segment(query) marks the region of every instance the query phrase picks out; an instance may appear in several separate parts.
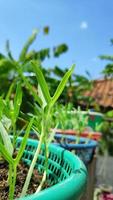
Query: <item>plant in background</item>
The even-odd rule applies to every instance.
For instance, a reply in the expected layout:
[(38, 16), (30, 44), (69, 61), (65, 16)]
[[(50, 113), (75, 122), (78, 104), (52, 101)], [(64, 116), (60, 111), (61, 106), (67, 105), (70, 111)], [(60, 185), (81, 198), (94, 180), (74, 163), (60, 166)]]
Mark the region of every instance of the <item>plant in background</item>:
[[(32, 44), (36, 39), (38, 32), (37, 30), (34, 30), (32, 34), (28, 39), (24, 45), (17, 60), (14, 58), (10, 49), (10, 45), (8, 40), (7, 39), (6, 46), (6, 55), (4, 55), (0, 53), (0, 78), (1, 82), (0, 87), (1, 94), (6, 94), (8, 89), (15, 77), (18, 77), (18, 71), (16, 66), (19, 64), (21, 67), (22, 65), (22, 69), (33, 83), (36, 83), (36, 78), (29, 72), (32, 72), (32, 69), (30, 65), (29, 66), (29, 61), (32, 60), (43, 62), (46, 58), (50, 58), (51, 56), (51, 51), (54, 57), (58, 57), (62, 54), (66, 52), (68, 50), (68, 46), (65, 44), (64, 43), (56, 46), (52, 49), (48, 48), (44, 48), (40, 50), (29, 50), (29, 49)], [(49, 70), (42, 67), (44, 74), (48, 79), (52, 78), (50, 76), (50, 72)], [(49, 32), (49, 27), (45, 26), (43, 30), (45, 35), (47, 35)]]
[(77, 136), (75, 143), (79, 143), (81, 133), (85, 130), (88, 125), (88, 116), (83, 114), (83, 113), (80, 108), (79, 106), (78, 109), (75, 109), (71, 103), (70, 105), (70, 103), (65, 106), (61, 105), (57, 105), (56, 110), (54, 117), (54, 121), (55, 125), (53, 126), (57, 125), (57, 127), (63, 130), (70, 130), (68, 129), (74, 130)]
[(101, 166), (99, 170), (98, 175), (102, 175), (100, 176), (103, 177), (103, 180), (106, 179), (107, 175), (106, 172), (107, 172), (108, 158), (109, 154), (111, 156), (113, 156), (113, 139), (112, 141), (113, 135), (113, 110), (111, 110), (105, 113), (103, 118), (103, 122), (99, 123), (101, 124), (97, 126), (97, 131), (101, 131), (102, 135), (102, 137), (100, 141), (99, 142), (99, 152), (101, 156), (102, 154), (104, 158), (103, 159)]
[(100, 153), (103, 154), (106, 152), (108, 153), (106, 154), (113, 155), (113, 142), (111, 138), (113, 137), (113, 110), (111, 110), (107, 112), (104, 115), (103, 119), (104, 119), (102, 123), (101, 121), (101, 124), (97, 126), (96, 130), (99, 131), (103, 132), (102, 133), (102, 138), (100, 142)]
[[(103, 74), (105, 78), (113, 78), (113, 55), (102, 55), (98, 57), (103, 60), (108, 60), (110, 63), (107, 64), (102, 72), (102, 74)], [(113, 44), (113, 39), (110, 40), (111, 44), (112, 46)]]
[(72, 119), (73, 128), (76, 132), (77, 136), (76, 143), (77, 145), (80, 141), (80, 137), (81, 133), (85, 130), (88, 125), (88, 116), (83, 114), (79, 106), (78, 109), (74, 111)]
[(54, 109), (53, 123), (52, 127), (56, 127), (55, 126), (60, 129), (66, 130), (67, 129), (73, 129), (72, 119), (72, 115), (71, 112), (73, 112), (74, 108), (72, 103), (69, 103), (65, 105), (61, 104), (56, 104), (55, 108)]
[[(113, 135), (113, 112), (111, 108), (109, 112), (108, 110), (104, 115), (105, 120), (103, 121), (99, 127), (96, 128), (102, 132), (102, 138), (100, 148), (101, 146), (101, 153), (103, 153), (107, 150), (109, 153), (109, 154), (113, 155), (113, 141), (111, 139)], [(112, 79), (113, 77), (113, 55), (101, 55), (98, 57), (102, 60), (105, 60), (110, 62), (107, 64), (102, 72), (102, 73), (104, 76), (104, 78)], [(110, 40), (111, 44), (112, 46), (113, 44), (113, 39)]]

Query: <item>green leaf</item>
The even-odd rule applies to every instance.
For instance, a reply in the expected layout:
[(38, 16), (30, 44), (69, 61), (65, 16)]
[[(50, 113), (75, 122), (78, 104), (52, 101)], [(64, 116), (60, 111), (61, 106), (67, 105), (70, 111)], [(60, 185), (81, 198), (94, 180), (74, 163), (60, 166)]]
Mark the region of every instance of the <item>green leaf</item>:
[(21, 52), (19, 58), (20, 63), (21, 62), (25, 61), (26, 55), (30, 46), (36, 38), (38, 31), (36, 30), (34, 30), (32, 34), (29, 38), (27, 42), (25, 44)]
[(3, 114), (1, 121), (3, 125), (6, 130), (9, 130), (11, 126), (11, 119), (10, 119), (4, 115)]
[(57, 88), (55, 93), (53, 97), (52, 96), (52, 101), (51, 102), (53, 106), (54, 104), (57, 100), (61, 94), (67, 82), (73, 71), (75, 67), (75, 65), (72, 65), (72, 66), (64, 76)]
[(16, 91), (16, 94), (14, 100), (14, 113), (15, 117), (14, 115), (15, 119), (16, 120), (19, 114), (20, 107), (22, 102), (22, 94), (21, 83), (18, 83)]
[(35, 118), (32, 118), (29, 123), (28, 127), (27, 128), (24, 136), (20, 147), (18, 153), (18, 154), (15, 160), (15, 164), (18, 164), (22, 156), (26, 146), (28, 137), (30, 132), (30, 130), (32, 126), (34, 119)]
[(50, 103), (51, 99), (51, 97), (49, 91), (48, 86), (42, 72), (40, 68), (38, 63), (35, 61), (31, 61), (31, 63), (37, 78), (39, 84), (44, 98), (47, 104)]
[(32, 86), (28, 81), (27, 79), (23, 74), (21, 70), (22, 69), (18, 69), (18, 71), (25, 84), (25, 86), (30, 92), (33, 96), (36, 102), (38, 102), (40, 106), (42, 105), (42, 101), (39, 96), (38, 96), (36, 92)]
[(42, 106), (43, 109), (46, 107), (47, 103), (42, 92), (40, 85), (38, 85), (38, 92), (39, 96), (41, 99), (43, 103)]
[(48, 35), (49, 31), (49, 26), (45, 26), (43, 29), (44, 34), (47, 35)]
[(58, 57), (63, 53), (64, 53), (68, 50), (68, 46), (65, 44), (61, 44), (59, 45), (55, 47), (54, 47), (53, 51), (54, 55), (54, 57)]
[(6, 130), (1, 122), (0, 123), (0, 134), (1, 136), (5, 147), (11, 156), (13, 153), (13, 146), (11, 142), (11, 140)]
[(4, 98), (0, 97), (0, 120), (1, 120), (4, 107), (4, 104), (3, 99)]
[(111, 55), (100, 55), (99, 58), (103, 60), (106, 60), (113, 61), (113, 56)]
[(25, 122), (23, 123), (28, 123), (32, 117), (33, 119), (34, 117), (34, 119), (32, 128), (36, 127), (35, 128), (39, 133), (41, 133), (41, 112), (40, 115), (38, 111), (38, 114), (36, 116), (30, 113), (26, 114), (25, 114), (22, 112), (20, 112), (20, 116), (19, 119), (23, 121)]
[(13, 159), (7, 150), (1, 142), (0, 144), (0, 151), (2, 155), (7, 162), (11, 164), (14, 164), (14, 160)]
[(14, 60), (11, 52), (10, 47), (9, 40), (7, 40), (6, 43), (6, 51), (9, 58), (10, 59), (13, 61)]
[(12, 84), (11, 84), (6, 96), (5, 100), (8, 101), (10, 98), (12, 92), (15, 85), (15, 81), (13, 81)]

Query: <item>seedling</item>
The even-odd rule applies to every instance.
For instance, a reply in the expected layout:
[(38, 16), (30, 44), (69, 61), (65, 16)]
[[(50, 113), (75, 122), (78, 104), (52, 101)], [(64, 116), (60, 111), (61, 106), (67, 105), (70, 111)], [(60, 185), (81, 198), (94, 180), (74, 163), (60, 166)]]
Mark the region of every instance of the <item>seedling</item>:
[(34, 168), (40, 152), (42, 144), (44, 144), (45, 148), (45, 169), (42, 180), (36, 192), (39, 192), (41, 189), (46, 179), (48, 166), (48, 160), (49, 152), (48, 147), (50, 142), (53, 137), (53, 132), (51, 136), (50, 134), (51, 122), (51, 116), (52, 118), (51, 112), (52, 114), (53, 107), (55, 103), (58, 99), (62, 92), (68, 80), (74, 69), (74, 64), (64, 76), (57, 88), (53, 96), (51, 97), (46, 81), (40, 67), (40, 64), (35, 61), (32, 61), (31, 64), (36, 75), (38, 83), (38, 93), (37, 95), (36, 91), (32, 90), (32, 87), (28, 80), (23, 75), (21, 71), (19, 69), (19, 72), (25, 83), (28, 89), (29, 89), (38, 105), (38, 106), (35, 107), (36, 113), (37, 111), (38, 116), (35, 116), (34, 122), (33, 125), (38, 131), (38, 135), (40, 135), (38, 147), (37, 148), (30, 166), (27, 177), (26, 178), (22, 192), (21, 197), (25, 196), (28, 189), (29, 184), (32, 176), (33, 170)]
[[(17, 167), (23, 154), (25, 148), (27, 143), (27, 139), (31, 128), (33, 123), (33, 119), (30, 121), (25, 132), (20, 148), (15, 158), (13, 156), (15, 150), (16, 140), (18, 135), (16, 133), (16, 122), (18, 118), (19, 114), (22, 97), (21, 85), (19, 83), (17, 86), (16, 93), (13, 101), (9, 99), (13, 86), (13, 84), (12, 84), (7, 95), (5, 99), (4, 100), (1, 96), (0, 101), (0, 105), (1, 109), (0, 116), (0, 148), (1, 156), (8, 162), (9, 166), (8, 176), (9, 194), (9, 200), (13, 200), (14, 198), (15, 185), (16, 181), (16, 177)], [(11, 132), (13, 133), (13, 137), (12, 137), (8, 134)]]
[(71, 104), (66, 105), (68, 106), (58, 105), (57, 104), (56, 110), (57, 110), (54, 117), (55, 123), (56, 124), (58, 124), (60, 129), (65, 130), (70, 129), (75, 131), (77, 136), (76, 140), (75, 141), (76, 144), (78, 144), (80, 140), (80, 136), (81, 134), (85, 129), (88, 125), (88, 116), (83, 114), (79, 106), (78, 109), (74, 109)]
[[(74, 69), (73, 65), (69, 70), (64, 76), (62, 80), (58, 86), (54, 95), (51, 98), (48, 88), (47, 84), (39, 65), (37, 62), (31, 62), (31, 64), (36, 75), (38, 82), (38, 94), (33, 90), (31, 85), (28, 81), (23, 75), (21, 69), (18, 69), (19, 73), (23, 79), (26, 85), (32, 94), (36, 102), (35, 106), (35, 110), (37, 114), (38, 115), (34, 115), (30, 114), (31, 120), (26, 123), (27, 127), (22, 141), (19, 149), (17, 153), (15, 159), (13, 156), (16, 146), (16, 140), (18, 136), (16, 128), (16, 123), (18, 119), (20, 111), (20, 108), (22, 100), (22, 96), (21, 83), (18, 83), (15, 96), (13, 101), (10, 97), (15, 84), (13, 83), (10, 88), (8, 93), (5, 99), (4, 100), (1, 96), (0, 101), (0, 108), (1, 106), (0, 113), (0, 151), (3, 158), (8, 162), (9, 166), (8, 178), (9, 188), (9, 200), (13, 200), (14, 199), (14, 195), (16, 180), (17, 167), (19, 163), (25, 149), (27, 143), (27, 139), (29, 135), (31, 128), (35, 129), (36, 132), (38, 129), (38, 135), (40, 136), (38, 145), (28, 172), (24, 185), (22, 192), (21, 197), (25, 195), (27, 191), (33, 171), (40, 152), (42, 144), (46, 145), (45, 146), (45, 169), (42, 180), (36, 192), (40, 191), (46, 179), (48, 166), (48, 160), (49, 152), (48, 147), (52, 139), (54, 134), (52, 132), (50, 136), (51, 119), (51, 115), (53, 107), (63, 90), (67, 82), (67, 81)], [(13, 137), (12, 137), (8, 134), (11, 132), (13, 133)], [(7, 121), (8, 123), (5, 122)]]

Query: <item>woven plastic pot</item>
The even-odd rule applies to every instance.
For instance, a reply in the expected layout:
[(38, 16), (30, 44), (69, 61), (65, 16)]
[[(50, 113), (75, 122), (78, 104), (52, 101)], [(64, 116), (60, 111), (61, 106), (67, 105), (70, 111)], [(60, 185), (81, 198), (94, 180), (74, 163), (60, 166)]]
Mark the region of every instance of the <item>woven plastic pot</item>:
[[(53, 183), (54, 185), (49, 188), (42, 191), (38, 194), (29, 195), (23, 198), (19, 198), (18, 200), (60, 200), (79, 200), (85, 188), (87, 176), (87, 171), (84, 165), (80, 159), (76, 156), (69, 152), (57, 146), (51, 144), (49, 147), (49, 151), (50, 151), (49, 155), (48, 166), (47, 181), (52, 184)], [(38, 141), (30, 139), (29, 138), (23, 156), (23, 160), (26, 164), (30, 165), (33, 158), (33, 156), (38, 144)], [(43, 145), (38, 160), (37, 158), (36, 166), (34, 167), (38, 168), (39, 173), (43, 173), (44, 169), (45, 158), (44, 153), (44, 147)], [(22, 139), (20, 136), (17, 140), (16, 148), (19, 149)]]
[(76, 144), (76, 140), (77, 138), (76, 136), (64, 135), (60, 134), (57, 134), (56, 133), (55, 138), (57, 142), (54, 143), (58, 146), (60, 146), (70, 151), (74, 151), (76, 155), (78, 155), (81, 160), (87, 165), (90, 161), (91, 163), (92, 157), (93, 159), (94, 152), (96, 148), (98, 143), (96, 141), (86, 138), (80, 137), (80, 139), (79, 144)]

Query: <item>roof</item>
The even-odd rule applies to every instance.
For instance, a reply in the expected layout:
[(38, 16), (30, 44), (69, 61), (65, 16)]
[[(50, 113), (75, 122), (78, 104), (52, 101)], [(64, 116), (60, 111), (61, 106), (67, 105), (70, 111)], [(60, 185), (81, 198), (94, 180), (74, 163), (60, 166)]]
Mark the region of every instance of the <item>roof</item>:
[(101, 106), (106, 107), (113, 107), (113, 79), (103, 79), (101, 80), (95, 80), (94, 82), (94, 86), (92, 90), (90, 91), (85, 92), (85, 96), (90, 96), (94, 98), (97, 103)]

